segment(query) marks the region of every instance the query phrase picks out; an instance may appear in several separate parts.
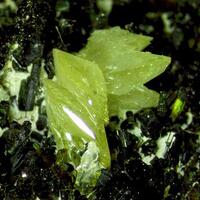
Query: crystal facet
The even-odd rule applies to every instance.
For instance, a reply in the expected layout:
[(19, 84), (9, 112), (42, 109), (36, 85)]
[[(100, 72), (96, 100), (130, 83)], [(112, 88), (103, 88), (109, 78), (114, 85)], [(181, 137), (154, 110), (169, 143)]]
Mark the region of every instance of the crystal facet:
[(79, 52), (79, 56), (97, 63), (103, 72), (106, 82), (108, 97), (108, 103), (109, 115), (119, 115), (122, 109), (128, 109), (136, 111), (146, 107), (153, 107), (157, 106), (159, 96), (156, 92), (152, 91), (142, 85), (164, 72), (164, 71), (170, 62), (170, 58), (166, 56), (156, 55), (149, 52), (141, 52), (145, 47), (149, 45), (152, 38), (150, 37), (131, 33), (118, 27), (114, 27), (106, 30), (97, 30), (91, 35), (85, 48)]

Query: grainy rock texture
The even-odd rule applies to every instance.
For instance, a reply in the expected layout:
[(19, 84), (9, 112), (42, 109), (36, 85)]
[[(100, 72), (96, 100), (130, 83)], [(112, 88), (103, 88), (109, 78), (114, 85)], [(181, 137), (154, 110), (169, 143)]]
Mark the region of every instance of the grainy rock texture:
[[(65, 160), (66, 151), (59, 152), (56, 156), (54, 139), (48, 135), (48, 129), (46, 121), (46, 112), (42, 103), (42, 97), (39, 85), (35, 84), (31, 71), (35, 73), (38, 68), (47, 72), (49, 78), (53, 78), (54, 74), (51, 52), (52, 47), (71, 52), (78, 52), (86, 43), (88, 37), (94, 29), (118, 26), (139, 33), (153, 37), (152, 43), (145, 50), (158, 54), (172, 57), (172, 63), (162, 75), (144, 85), (162, 94), (157, 108), (146, 108), (135, 114), (128, 112), (126, 117), (123, 121), (116, 116), (112, 117), (106, 129), (112, 160), (111, 170), (107, 171), (103, 170), (95, 191), (91, 196), (99, 200), (117, 200), (124, 199), (142, 200), (151, 198), (157, 200), (200, 200), (200, 187), (199, 160), (200, 156), (199, 143), (199, 130), (200, 124), (199, 107), (200, 97), (199, 93), (200, 67), (200, 4), (199, 0), (152, 0), (148, 1), (142, 0), (112, 0), (112, 10), (104, 4), (99, 5), (99, 1), (81, 0), (34, 0), (21, 1), (4, 0), (0, 2), (0, 90), (6, 99), (0, 102), (0, 147), (0, 199), (42, 199), (54, 199), (59, 196), (63, 199), (87, 199), (74, 188), (75, 176), (73, 166)], [(27, 73), (29, 77), (25, 79), (29, 83), (24, 91), (29, 91), (33, 98), (29, 101), (26, 95), (22, 108), (26, 105), (19, 114), (18, 94), (11, 95), (9, 87), (4, 83), (2, 74), (6, 67), (15, 71), (9, 71), (16, 80), (20, 79), (19, 73)], [(28, 120), (12, 121), (11, 113), (18, 116)], [(15, 91), (20, 91), (19, 86)], [(33, 106), (27, 102), (33, 102)]]

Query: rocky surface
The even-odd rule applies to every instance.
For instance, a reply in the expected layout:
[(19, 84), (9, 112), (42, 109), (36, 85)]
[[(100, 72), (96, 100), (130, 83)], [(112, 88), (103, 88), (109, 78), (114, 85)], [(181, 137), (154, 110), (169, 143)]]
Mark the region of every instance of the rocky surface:
[[(77, 0), (69, 1), (59, 0), (13, 1), (0, 2), (0, 62), (1, 74), (0, 81), (4, 100), (0, 101), (0, 129), (1, 135), (0, 142), (1, 146), (0, 155), (0, 199), (54, 199), (59, 197), (63, 199), (86, 199), (74, 187), (74, 170), (72, 165), (63, 160), (63, 155), (67, 152), (62, 152), (56, 156), (54, 139), (48, 135), (46, 113), (43, 107), (41, 96), (40, 84), (35, 84), (39, 70), (45, 68), (49, 78), (53, 78), (54, 71), (51, 53), (52, 48), (57, 48), (71, 52), (78, 52), (85, 44), (93, 29), (120, 26), (136, 33), (141, 33), (155, 38), (146, 50), (155, 53), (172, 57), (172, 63), (162, 75), (144, 85), (162, 94), (157, 108), (147, 108), (133, 115), (131, 111), (127, 113), (126, 119), (122, 120), (115, 116), (111, 118), (106, 130), (112, 159), (111, 170), (102, 172), (95, 191), (92, 196), (97, 199), (115, 199), (140, 200), (152, 198), (158, 200), (196, 200), (200, 199), (199, 148), (199, 110), (200, 42), (199, 38), (200, 4), (198, 0), (187, 1), (181, 0), (144, 1), (140, 0), (117, 0), (105, 5), (98, 2)], [(29, 77), (24, 77), (25, 82), (17, 90), (24, 96), (12, 95), (11, 88), (4, 84), (2, 73), (6, 66), (12, 67), (14, 71), (13, 75), (16, 79), (22, 73), (29, 73)], [(35, 108), (39, 108), (35, 120), (31, 113)], [(19, 112), (23, 112), (18, 115), (22, 120), (13, 121)], [(31, 96), (27, 94), (27, 90)]]

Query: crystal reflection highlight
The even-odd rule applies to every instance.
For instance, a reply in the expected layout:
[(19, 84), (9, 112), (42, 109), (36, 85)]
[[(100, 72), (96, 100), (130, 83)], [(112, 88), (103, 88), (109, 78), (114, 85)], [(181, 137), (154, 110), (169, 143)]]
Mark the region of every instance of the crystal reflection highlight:
[(93, 132), (87, 125), (83, 120), (70, 110), (68, 108), (64, 107), (63, 108), (64, 112), (68, 115), (73, 122), (83, 131), (88, 135), (94, 139), (96, 138), (94, 133)]

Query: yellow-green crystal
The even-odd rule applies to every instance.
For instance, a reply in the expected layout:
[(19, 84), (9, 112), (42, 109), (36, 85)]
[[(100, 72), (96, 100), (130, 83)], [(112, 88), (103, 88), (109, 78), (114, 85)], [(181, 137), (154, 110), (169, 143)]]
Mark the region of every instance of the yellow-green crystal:
[(107, 93), (105, 80), (101, 70), (99, 69), (98, 65), (94, 63), (65, 52), (61, 51), (57, 49), (54, 49), (53, 52), (54, 61), (56, 77), (56, 82), (63, 87), (73, 92), (74, 96), (75, 94), (77, 98), (83, 97), (81, 101), (85, 101), (84, 103), (88, 105), (88, 102), (92, 103), (92, 105), (89, 104), (89, 108), (93, 107), (99, 120), (104, 120), (104, 123), (107, 123), (108, 119), (107, 102)]
[(91, 35), (85, 48), (79, 52), (79, 56), (97, 63), (101, 69), (104, 75), (106, 81), (108, 97), (108, 103), (109, 115), (119, 114), (124, 108), (136, 111), (146, 107), (153, 107), (157, 106), (159, 96), (156, 92), (155, 93), (142, 85), (162, 73), (170, 63), (170, 58), (165, 56), (157, 55), (147, 52), (141, 52), (145, 47), (149, 45), (152, 38), (149, 37), (131, 33), (118, 27), (114, 27), (106, 30), (97, 30)]
[(181, 101), (181, 98), (177, 98), (172, 105), (171, 110), (172, 108), (171, 114), (172, 115), (170, 115), (173, 121), (177, 120), (176, 119), (180, 114), (183, 110), (185, 105), (185, 103), (182, 99)]
[[(54, 81), (47, 79), (43, 81), (44, 83), (46, 102), (46, 106), (50, 130), (53, 134), (56, 141), (57, 150), (63, 149), (67, 150), (68, 160), (74, 165), (77, 170), (77, 179), (76, 183), (80, 188), (81, 191), (85, 192), (90, 190), (81, 187), (88, 184), (87, 187), (91, 187), (90, 181), (94, 187), (94, 182), (96, 182), (101, 168), (110, 168), (110, 155), (105, 132), (104, 126), (108, 119), (107, 108), (107, 96), (105, 80), (101, 71), (96, 64), (73, 55), (56, 49), (54, 49), (53, 52), (54, 61), (56, 76)], [(82, 168), (86, 165), (95, 165), (96, 168), (87, 172)], [(96, 162), (91, 161), (93, 158), (87, 158), (87, 155), (94, 155), (92, 154), (98, 155)], [(90, 152), (85, 155), (85, 159), (82, 159), (82, 154), (85, 150), (89, 151), (96, 151), (94, 152)], [(87, 146), (92, 144), (97, 147), (92, 149), (87, 150)], [(90, 180), (86, 177), (88, 176), (92, 179)], [(83, 182), (80, 184), (81, 179)], [(99, 164), (97, 165), (97, 160)]]
[(160, 96), (157, 92), (151, 90), (144, 86), (145, 83), (162, 73), (170, 62), (169, 57), (152, 54), (148, 52), (141, 52), (145, 47), (149, 45), (152, 39), (151, 37), (131, 33), (118, 27), (114, 27), (106, 30), (97, 30), (91, 35), (85, 48), (80, 51), (77, 56), (55, 49), (53, 50), (53, 54), (55, 70), (56, 75), (55, 80), (44, 80), (44, 84), (46, 101), (46, 105), (50, 129), (55, 137), (57, 149), (66, 149), (65, 156), (68, 156), (67, 160), (75, 166), (77, 171), (76, 180), (76, 186), (82, 193), (87, 194), (91, 192), (97, 181), (101, 168), (110, 168), (110, 155), (106, 137), (104, 127), (108, 120), (108, 108), (109, 110), (109, 115), (121, 115), (124, 110), (130, 110), (137, 111), (146, 107), (156, 107)]
[(124, 112), (124, 111), (131, 110), (134, 112), (136, 112), (148, 106), (149, 107), (153, 107), (158, 104), (159, 96), (160, 95), (156, 92), (147, 88), (144, 86), (139, 86), (141, 87), (136, 87), (129, 92), (125, 94), (119, 95), (108, 94), (108, 105), (112, 105), (109, 108), (109, 113), (111, 116), (116, 114), (117, 113), (121, 116), (123, 116)]

